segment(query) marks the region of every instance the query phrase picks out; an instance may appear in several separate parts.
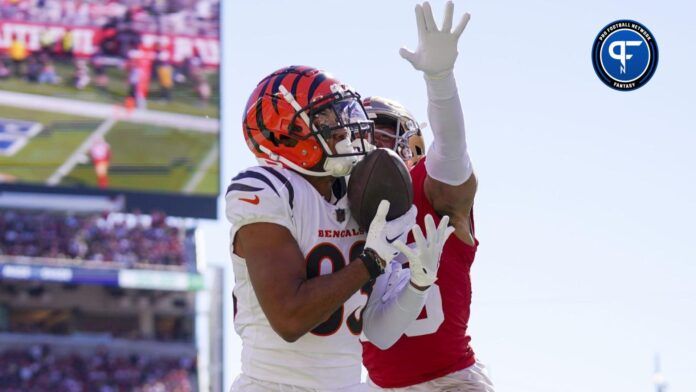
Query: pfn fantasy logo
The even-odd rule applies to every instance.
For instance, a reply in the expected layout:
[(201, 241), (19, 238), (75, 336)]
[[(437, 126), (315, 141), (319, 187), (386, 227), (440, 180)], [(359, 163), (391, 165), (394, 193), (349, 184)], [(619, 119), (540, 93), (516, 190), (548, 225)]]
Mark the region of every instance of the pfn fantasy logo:
[(624, 91), (634, 90), (641, 87), (650, 80), (656, 69), (658, 61), (658, 50), (656, 42), (651, 32), (644, 26), (637, 22), (629, 20), (620, 20), (611, 23), (603, 28), (597, 36), (594, 43), (592, 53), (593, 66), (598, 76), (605, 84), (614, 89)]

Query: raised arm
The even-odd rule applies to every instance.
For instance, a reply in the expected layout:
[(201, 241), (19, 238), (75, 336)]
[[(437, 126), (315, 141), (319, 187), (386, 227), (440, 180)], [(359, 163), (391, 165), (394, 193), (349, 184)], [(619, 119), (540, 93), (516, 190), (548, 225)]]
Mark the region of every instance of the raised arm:
[(441, 30), (436, 25), (430, 4), (417, 5), (415, 9), (419, 40), (418, 47), (414, 53), (403, 47), (399, 53), (412, 64), (414, 68), (423, 72), (428, 94), (428, 118), (435, 138), (428, 151), (425, 163), (428, 174), (424, 185), (426, 196), (438, 214), (451, 216), (456, 236), (470, 245), (474, 242), (470, 225), (470, 215), (477, 187), (477, 183), (467, 149), (464, 120), (453, 69), (458, 54), (457, 43), (470, 18), (469, 14), (465, 13), (456, 27), (452, 29), (453, 12), (454, 6), (450, 0), (446, 5), (445, 14)]

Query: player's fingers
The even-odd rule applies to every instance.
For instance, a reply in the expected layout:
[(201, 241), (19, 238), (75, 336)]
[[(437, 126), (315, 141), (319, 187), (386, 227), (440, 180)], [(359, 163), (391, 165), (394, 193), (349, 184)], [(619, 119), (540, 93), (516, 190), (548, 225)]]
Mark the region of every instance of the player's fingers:
[(412, 249), (409, 248), (405, 243), (400, 240), (396, 240), (392, 245), (396, 249), (403, 254), (410, 261), (408, 262), (412, 262), (412, 260), (417, 260), (417, 258), (415, 254)]
[(422, 8), (425, 21), (425, 25), (428, 32), (437, 32), (438, 30), (432, 13), (432, 9), (430, 3), (426, 1), (425, 3), (424, 1)]
[(451, 235), (455, 232), (455, 228), (452, 226), (449, 227), (448, 226), (445, 232), (444, 237), (441, 238), (441, 243), (444, 247), (444, 244)]
[(452, 1), (449, 1), (446, 3), (444, 17), (442, 27), (442, 31), (446, 33), (450, 33), (451, 32), (453, 16), (454, 5)]
[(393, 230), (406, 231), (410, 229), (415, 223), (415, 219), (417, 214), (417, 210), (413, 205), (407, 212), (397, 218), (392, 220), (389, 222), (390, 226), (394, 228)]
[(415, 66), (416, 56), (416, 54), (407, 49), (402, 47), (399, 51), (400, 56), (411, 63), (411, 64)]
[(386, 220), (386, 217), (389, 211), (390, 206), (390, 202), (387, 200), (382, 200), (379, 205), (376, 213), (374, 219), (381, 219)]
[(447, 229), (448, 228), (450, 219), (448, 215), (444, 215), (440, 221), (439, 225), (437, 229), (438, 233), (438, 237), (439, 239), (443, 238)]
[(412, 233), (415, 241), (418, 248), (421, 252), (426, 250), (428, 246), (428, 242), (425, 238), (421, 229), (418, 225), (414, 225), (412, 229)]
[(469, 13), (465, 13), (456, 28), (454, 29), (453, 33), (458, 39), (466, 27), (471, 17)]
[(437, 240), (439, 234), (437, 230), (435, 225), (434, 220), (431, 214), (427, 214), (424, 219), (425, 227), (426, 231), (427, 239), (432, 242)]
[(427, 30), (422, 6), (418, 3), (415, 7), (415, 12), (419, 39), (421, 39)]
[(414, 205), (412, 205), (405, 215), (406, 216), (408, 220), (416, 222), (415, 221), (417, 215), (418, 208)]

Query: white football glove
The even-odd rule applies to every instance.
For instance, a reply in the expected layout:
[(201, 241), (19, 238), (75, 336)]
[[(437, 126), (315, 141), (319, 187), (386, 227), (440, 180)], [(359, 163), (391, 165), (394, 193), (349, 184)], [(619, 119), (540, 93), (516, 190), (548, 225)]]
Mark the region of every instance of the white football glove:
[(456, 28), (452, 32), (452, 24), (454, 4), (450, 1), (447, 2), (441, 31), (437, 29), (430, 4), (426, 1), (421, 5), (416, 5), (415, 11), (418, 30), (418, 36), (419, 40), (417, 49), (414, 53), (403, 46), (400, 50), (400, 55), (411, 63), (414, 68), (423, 72), (428, 77), (434, 79), (444, 77), (454, 68), (454, 64), (458, 54), (457, 43), (470, 18), (470, 14), (465, 13)]
[(408, 258), (411, 275), (410, 279), (413, 284), (420, 287), (428, 287), (437, 281), (437, 271), (439, 267), (439, 261), (445, 243), (449, 237), (455, 230), (455, 228), (448, 226), (449, 220), (449, 216), (443, 216), (437, 228), (432, 217), (429, 213), (424, 219), (427, 236), (425, 239), (422, 231), (418, 225), (413, 226), (412, 231), (416, 246), (413, 250), (400, 241), (394, 243), (394, 246)]
[(395, 219), (388, 222), (386, 220), (390, 205), (389, 201), (383, 199), (379, 205), (375, 216), (370, 224), (365, 245), (365, 248), (369, 248), (373, 250), (388, 264), (399, 252), (394, 246), (394, 242), (403, 240), (411, 227), (415, 224), (417, 210), (414, 205), (403, 215)]

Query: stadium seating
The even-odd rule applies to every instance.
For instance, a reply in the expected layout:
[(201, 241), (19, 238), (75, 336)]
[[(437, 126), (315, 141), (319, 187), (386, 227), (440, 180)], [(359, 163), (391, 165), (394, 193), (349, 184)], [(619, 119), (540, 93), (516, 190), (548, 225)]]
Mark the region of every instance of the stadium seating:
[(78, 352), (62, 353), (54, 352), (49, 345), (31, 345), (21, 349), (16, 348), (0, 351), (0, 389), (4, 392), (34, 391), (105, 392), (128, 391), (153, 392), (157, 391), (186, 392), (195, 390), (195, 358), (187, 356), (172, 357), (136, 354), (122, 355), (109, 352), (102, 346), (90, 353)]
[(15, 261), (14, 256), (18, 259), (35, 258), (62, 260), (73, 263), (87, 263), (92, 262), (112, 265), (119, 268), (156, 268), (160, 266), (167, 266), (176, 269), (188, 269), (194, 265), (191, 237), (193, 235), (182, 227), (168, 224), (166, 216), (160, 213), (154, 213), (149, 216), (114, 214), (98, 215), (77, 215), (52, 212), (8, 210), (0, 210), (0, 262)]
[(148, 31), (169, 34), (190, 34), (193, 30), (196, 34), (212, 37), (218, 37), (218, 20), (212, 16), (219, 14), (220, 0), (194, 0), (171, 2), (164, 7), (152, 6), (153, 1), (143, 0), (114, 1), (106, 0), (45, 0), (41, 1), (23, 0), (2, 2), (0, 6), (0, 19), (25, 22), (66, 25), (71, 26), (102, 26), (115, 19), (120, 20), (128, 20), (137, 31), (144, 32)]

